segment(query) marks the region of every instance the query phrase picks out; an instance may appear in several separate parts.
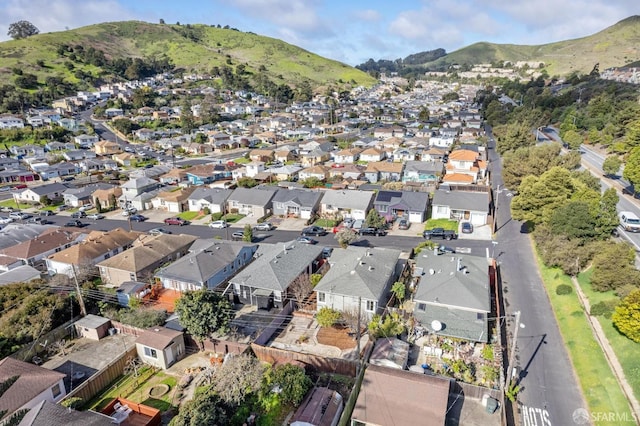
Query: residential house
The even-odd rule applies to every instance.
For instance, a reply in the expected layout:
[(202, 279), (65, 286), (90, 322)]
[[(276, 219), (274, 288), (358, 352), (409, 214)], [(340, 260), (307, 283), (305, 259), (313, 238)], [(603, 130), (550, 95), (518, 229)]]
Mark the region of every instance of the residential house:
[(249, 152), (249, 158), (253, 161), (261, 161), (266, 163), (270, 163), (274, 160), (275, 156), (275, 151), (270, 149), (254, 149)]
[(106, 183), (94, 183), (86, 186), (66, 189), (63, 193), (63, 200), (65, 204), (74, 207), (78, 207), (89, 204), (94, 204), (95, 200), (94, 193), (99, 190), (108, 190), (115, 187), (115, 185)]
[(454, 186), (447, 189), (440, 188), (434, 192), (432, 204), (432, 219), (446, 219), (463, 221), (467, 221), (478, 226), (487, 224), (490, 209), (491, 197), (489, 191), (475, 191), (455, 190)]
[(153, 191), (157, 189), (159, 185), (157, 181), (153, 179), (144, 176), (142, 177), (131, 178), (119, 187), (123, 190), (120, 199), (123, 206), (126, 201), (133, 200), (137, 196), (141, 194), (146, 193)]
[(352, 164), (358, 161), (363, 150), (360, 148), (352, 147), (354, 148), (349, 148), (341, 150), (334, 154), (333, 161), (337, 164)]
[(243, 270), (229, 280), (233, 287), (234, 299), (241, 303), (253, 305), (261, 309), (281, 308), (288, 299), (289, 287), (302, 275), (316, 273), (322, 254), (322, 247), (292, 241), (287, 243), (267, 244), (261, 244), (255, 255), (255, 260)]
[(17, 412), (24, 409), (28, 410), (36, 406), (43, 401), (58, 403), (67, 395), (64, 383), (65, 374), (38, 366), (32, 363), (22, 361), (9, 357), (0, 360), (0, 383), (4, 383), (0, 399), (0, 422), (4, 422)]
[(373, 191), (346, 190), (331, 190), (325, 191), (320, 203), (320, 216), (336, 218), (338, 217), (358, 219), (364, 220), (372, 205), (372, 201), (375, 194)]
[(173, 190), (165, 191), (161, 191), (151, 200), (153, 208), (175, 213), (181, 213), (189, 210), (189, 203), (188, 201), (191, 194), (195, 191), (196, 187), (181, 187)]
[(416, 159), (416, 150), (413, 148), (401, 147), (394, 150), (390, 157), (395, 162), (405, 162), (412, 161)]
[(395, 249), (349, 246), (345, 249), (334, 250), (329, 260), (331, 267), (314, 288), (316, 295), (318, 309), (328, 307), (344, 312), (356, 312), (360, 311), (370, 319), (375, 314), (381, 314), (386, 304), (391, 286), (400, 275), (403, 266), (399, 261), (401, 251)]
[(153, 130), (145, 128), (141, 128), (139, 129), (134, 131), (133, 133), (136, 138), (141, 141), (148, 141), (154, 139), (157, 133)]
[(187, 180), (187, 171), (183, 169), (177, 168), (173, 168), (167, 172), (159, 177), (160, 184), (176, 185)]
[(447, 149), (451, 147), (455, 141), (455, 137), (453, 136), (447, 136), (437, 135), (439, 136), (434, 136), (430, 137), (429, 142), (430, 145), (433, 146)]
[(99, 142), (99, 136), (94, 134), (95, 135), (91, 135), (84, 134), (77, 136), (74, 137), (74, 142), (80, 147), (85, 148), (89, 148), (93, 147), (95, 143)]
[(117, 154), (121, 152), (121, 148), (119, 144), (109, 141), (98, 141), (93, 146), (94, 152), (99, 156), (111, 156)]
[(176, 260), (188, 253), (188, 249), (198, 237), (181, 234), (162, 234), (154, 236), (141, 236), (139, 240), (135, 241), (132, 248), (104, 260), (97, 264), (100, 274), (103, 283), (119, 286), (125, 281), (149, 281), (157, 269), (168, 262)]
[(19, 243), (0, 250), (0, 256), (7, 256), (12, 258), (21, 260), (21, 263), (40, 268), (43, 266), (44, 259), (53, 254), (68, 248), (84, 240), (87, 236), (89, 232), (76, 231), (72, 231), (60, 228), (49, 228), (34, 238)]
[(406, 218), (412, 223), (421, 223), (425, 221), (429, 202), (429, 193), (425, 192), (395, 191), (389, 190), (380, 190), (376, 195), (373, 205), (380, 215), (390, 221), (402, 217)]
[(311, 219), (317, 212), (323, 192), (300, 189), (279, 189), (273, 198), (273, 214), (278, 216), (293, 217), (304, 219)]
[(117, 200), (122, 196), (122, 189), (119, 187), (110, 187), (112, 188), (100, 189), (95, 190), (92, 194), (92, 198), (95, 206), (96, 206), (99, 202), (103, 209), (110, 209), (115, 208), (119, 205)]
[(433, 329), (437, 334), (477, 342), (488, 342), (489, 320), (491, 309), (491, 300), (489, 284), (489, 270), (486, 258), (460, 254), (446, 255), (430, 254), (425, 250), (425, 255), (416, 257), (415, 271), (422, 271), (418, 274), (417, 288), (413, 297), (414, 306), (413, 310), (414, 318), (425, 327)]
[(263, 217), (272, 212), (272, 200), (278, 188), (268, 187), (261, 187), (247, 188), (239, 187), (234, 190), (227, 200), (227, 212), (235, 212), (249, 216), (259, 218)]
[(38, 280), (42, 279), (40, 271), (29, 265), (21, 265), (9, 270), (9, 271), (0, 274), (0, 286), (8, 284), (23, 283), (28, 283), (34, 280), (38, 279)]
[(13, 155), (21, 157), (29, 156), (32, 157), (42, 157), (45, 155), (45, 151), (44, 147), (39, 145), (28, 144), (26, 145), (14, 145), (9, 148), (9, 150)]
[(446, 149), (440, 148), (433, 146), (421, 152), (420, 157), (420, 161), (441, 161), (448, 156), (448, 152)]
[[(453, 380), (440, 376), (425, 374), (418, 374), (414, 372), (374, 365), (367, 365), (364, 376), (351, 418), (351, 425), (387, 425), (391, 424), (404, 425), (443, 426), (447, 424), (447, 415), (449, 408), (449, 394), (452, 389)], [(402, 407), (402, 409), (390, 411), (388, 407)]]
[(114, 419), (106, 415), (91, 410), (81, 411), (64, 407), (64, 406), (47, 401), (42, 401), (31, 408), (18, 425), (21, 426), (47, 426), (53, 423), (69, 426), (113, 426)]
[(380, 181), (393, 182), (398, 182), (402, 179), (402, 175), (404, 168), (404, 163), (400, 163), (385, 161), (378, 162), (369, 162), (364, 172), (365, 179), (372, 183), (375, 183)]
[(456, 174), (465, 174), (471, 176), (473, 179), (472, 183), (476, 183), (477, 179), (482, 177), (486, 168), (483, 161), (482, 163), (484, 167), (482, 174), (479, 165), (479, 156), (478, 152), (470, 150), (454, 150), (449, 154), (446, 168), (447, 174), (451, 173)]
[(375, 162), (379, 162), (385, 159), (386, 155), (385, 151), (381, 149), (375, 147), (371, 147), (364, 150), (360, 153), (360, 161)]
[(165, 288), (180, 291), (191, 291), (205, 289), (212, 290), (225, 282), (241, 270), (252, 261), (259, 245), (240, 242), (209, 239), (195, 241), (187, 255), (156, 272), (155, 277)]
[(45, 151), (54, 152), (68, 150), (72, 150), (76, 148), (74, 143), (68, 142), (51, 141), (45, 144)]
[(186, 170), (187, 173), (186, 176), (187, 181), (192, 185), (201, 185), (213, 183), (216, 180), (215, 175), (215, 166), (212, 162), (207, 164), (202, 164), (194, 166)]
[(443, 186), (445, 185), (449, 186), (458, 185), (464, 185), (462, 186), (473, 185), (477, 180), (472, 176), (468, 174), (462, 173), (455, 173), (447, 172), (442, 179)]
[(265, 163), (261, 161), (253, 161), (250, 163), (248, 163), (244, 165), (245, 173), (247, 177), (254, 177), (265, 170)]
[(93, 269), (94, 265), (102, 261), (118, 254), (132, 246), (134, 241), (142, 234), (134, 231), (126, 231), (121, 228), (117, 228), (110, 231), (93, 231), (80, 243), (50, 255), (46, 260), (47, 269), (51, 275), (60, 273), (72, 277), (78, 272), (78, 268), (83, 269)]
[(56, 229), (56, 227), (52, 225), (44, 225), (15, 223), (11, 223), (4, 226), (0, 231), (0, 249), (4, 249), (28, 240), (35, 238), (47, 230)]
[(139, 359), (145, 363), (165, 370), (185, 356), (185, 344), (183, 332), (174, 330), (160, 326), (156, 326), (147, 330), (138, 337), (136, 341), (136, 347)]
[(126, 152), (124, 152), (117, 154), (113, 154), (111, 157), (115, 162), (124, 167), (131, 167), (137, 160), (137, 158), (135, 154), (130, 153)]
[(291, 181), (299, 178), (299, 173), (302, 169), (302, 167), (293, 165), (285, 165), (281, 167), (273, 167), (268, 170), (273, 180), (280, 181)]
[(2, 115), (0, 118), (0, 129), (10, 129), (14, 128), (19, 129), (24, 128), (24, 120), (20, 117), (9, 115)]
[(229, 189), (213, 188), (203, 186), (195, 188), (195, 189), (188, 198), (188, 207), (189, 211), (200, 211), (208, 207), (210, 213), (226, 213), (226, 206), (227, 200), (233, 191)]
[(378, 139), (386, 139), (394, 137), (404, 137), (406, 133), (405, 129), (399, 126), (394, 126), (392, 127), (379, 127), (374, 130), (374, 137)]
[(63, 153), (62, 156), (65, 160), (70, 161), (78, 161), (86, 159), (96, 158), (95, 152), (87, 150), (71, 150)]
[(0, 253), (0, 277), (4, 273), (24, 265), (24, 263), (22, 259), (6, 255), (3, 249)]
[(274, 151), (274, 160), (283, 163), (283, 164), (287, 162), (292, 161), (295, 159), (295, 155), (293, 151), (294, 150), (288, 149), (280, 148)]
[(107, 108), (105, 111), (105, 115), (107, 118), (111, 118), (124, 116), (124, 112), (123, 109), (119, 108)]
[(365, 167), (359, 165), (353, 164), (335, 164), (328, 170), (328, 178), (332, 180), (336, 178), (349, 179), (356, 180), (364, 178), (364, 171)]
[(314, 148), (310, 150), (300, 151), (300, 162), (303, 167), (305, 166), (308, 167), (324, 163), (330, 160), (334, 145), (329, 142), (319, 144)]
[(322, 181), (326, 180), (330, 168), (326, 166), (322, 165), (317, 165), (313, 166), (307, 167), (299, 171), (298, 176), (301, 181), (312, 178), (318, 179)]
[(433, 185), (437, 184), (444, 173), (444, 163), (435, 160), (433, 161), (406, 161), (403, 175), (402, 182), (407, 183), (407, 182), (418, 183), (429, 185)]
[(65, 162), (50, 165), (45, 163), (43, 164), (33, 164), (32, 169), (39, 174), (42, 180), (44, 181), (53, 179), (57, 177), (71, 176), (75, 176), (81, 172), (81, 168), (73, 163)]
[(76, 163), (84, 172), (95, 172), (105, 170), (109, 170), (114, 171), (118, 170), (118, 166), (116, 162), (109, 158), (103, 158), (97, 159), (87, 159), (80, 161)]
[(68, 190), (68, 187), (60, 183), (50, 183), (42, 185), (30, 187), (13, 193), (14, 200), (17, 202), (40, 203), (40, 201), (43, 197), (53, 201), (57, 201), (62, 200), (64, 191)]

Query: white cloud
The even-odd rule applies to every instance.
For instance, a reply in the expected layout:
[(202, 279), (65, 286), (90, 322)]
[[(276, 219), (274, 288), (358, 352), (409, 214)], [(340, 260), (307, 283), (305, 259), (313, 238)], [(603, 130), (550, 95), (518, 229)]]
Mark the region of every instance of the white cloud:
[(377, 10), (371, 9), (367, 9), (365, 10), (357, 10), (353, 12), (353, 16), (354, 16), (358, 19), (363, 21), (372, 22), (380, 21), (382, 16), (381, 15)]
[(274, 24), (287, 28), (305, 32), (311, 32), (323, 26), (321, 21), (318, 16), (316, 7), (319, 2), (312, 0), (223, 0), (229, 5), (241, 10), (248, 15), (262, 20), (266, 20)]
[(42, 33), (58, 31), (62, 31), (67, 28), (71, 29), (100, 22), (117, 21), (137, 18), (134, 14), (125, 8), (116, 0), (86, 0), (82, 1), (72, 0), (58, 0), (54, 1), (42, 0), (10, 0), (0, 3), (0, 40), (5, 40), (9, 38), (6, 34), (10, 23), (22, 20), (27, 20), (34, 24)]

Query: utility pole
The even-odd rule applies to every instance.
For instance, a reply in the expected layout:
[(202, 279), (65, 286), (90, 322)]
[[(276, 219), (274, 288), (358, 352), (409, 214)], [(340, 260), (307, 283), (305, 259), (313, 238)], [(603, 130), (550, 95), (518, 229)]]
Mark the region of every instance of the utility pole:
[(87, 314), (86, 308), (81, 291), (76, 272), (75, 265), (72, 265), (72, 269), (77, 295), (81, 313), (82, 316), (86, 316)]
[(359, 373), (360, 369), (360, 356), (361, 324), (361, 298), (359, 295), (358, 300), (357, 329), (356, 333), (357, 343), (357, 352), (358, 362), (356, 367), (357, 371), (356, 372), (356, 377)]

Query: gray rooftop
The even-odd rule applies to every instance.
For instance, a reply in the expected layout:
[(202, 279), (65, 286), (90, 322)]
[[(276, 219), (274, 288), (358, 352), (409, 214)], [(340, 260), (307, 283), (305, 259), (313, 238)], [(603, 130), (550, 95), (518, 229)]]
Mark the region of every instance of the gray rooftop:
[[(36, 237), (46, 230), (55, 227), (54, 225), (21, 224), (16, 223), (12, 223), (5, 226), (0, 232), (0, 249), (2, 249), (13, 246)], [(8, 214), (0, 213), (0, 216), (8, 216)]]
[[(61, 193), (68, 189), (67, 186), (60, 183), (51, 183), (43, 185), (30, 187), (28, 188), (35, 193), (40, 196), (46, 195), (57, 192)], [(26, 191), (27, 189), (22, 190)]]
[(232, 200), (242, 204), (250, 205), (265, 206), (271, 201), (278, 189), (277, 187), (246, 188), (240, 187), (235, 189), (228, 199), (230, 201)]
[(354, 246), (349, 246), (345, 249), (335, 249), (329, 260), (331, 268), (313, 290), (335, 294), (356, 297), (360, 297), (371, 300), (378, 300), (384, 295), (391, 276), (395, 273), (398, 260), (401, 254), (401, 250), (382, 248), (370, 248)]
[(190, 200), (205, 200), (213, 204), (219, 205), (224, 203), (231, 194), (232, 194), (233, 190), (229, 189), (214, 188), (206, 187), (197, 187), (194, 191), (189, 197)]
[(425, 192), (398, 191), (382, 190), (377, 193), (374, 204), (381, 205), (393, 206), (393, 207), (414, 212), (421, 212), (426, 210), (429, 202), (429, 194)]
[(444, 165), (442, 161), (436, 160), (431, 161), (407, 161), (405, 164), (405, 173), (414, 171), (417, 172), (433, 173), (434, 174), (441, 175), (444, 170)]
[(445, 190), (436, 190), (433, 199), (432, 205), (439, 205), (448, 206), (452, 209), (459, 210), (472, 210), (484, 212), (488, 211), (490, 199), (488, 192), (464, 191), (455, 190), (451, 191)]
[(230, 280), (231, 282), (248, 286), (255, 288), (282, 291), (286, 290), (293, 280), (308, 269), (314, 260), (320, 257), (323, 248), (317, 245), (304, 244), (293, 241), (285, 243), (269, 244), (261, 244), (255, 255), (256, 259), (242, 271)]
[(27, 265), (23, 265), (0, 274), (0, 285), (4, 285), (14, 283), (22, 283), (32, 281), (32, 280), (41, 278), (41, 272), (31, 266)]
[(285, 189), (281, 188), (276, 193), (272, 200), (275, 204), (276, 202), (285, 203), (292, 203), (304, 207), (315, 207), (318, 203), (323, 194), (323, 192), (314, 191), (302, 189)]
[(367, 210), (374, 195), (374, 191), (344, 190), (330, 190), (325, 192), (322, 200), (322, 204), (329, 205), (345, 209)]
[(110, 319), (92, 314), (89, 314), (74, 323), (75, 325), (91, 329), (95, 329), (111, 321)]
[(91, 410), (85, 411), (78, 411), (66, 408), (61, 405), (46, 401), (42, 401), (30, 410), (19, 424), (22, 426), (57, 426), (61, 425), (74, 426), (113, 426), (114, 423), (112, 418), (103, 414)]

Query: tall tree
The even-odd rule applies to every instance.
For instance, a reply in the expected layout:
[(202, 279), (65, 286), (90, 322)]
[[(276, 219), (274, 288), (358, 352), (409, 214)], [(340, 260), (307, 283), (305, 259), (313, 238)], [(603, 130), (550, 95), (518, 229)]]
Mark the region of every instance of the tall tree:
[(228, 404), (237, 405), (241, 403), (247, 395), (259, 389), (262, 382), (262, 378), (265, 368), (255, 357), (245, 354), (232, 357), (227, 361), (217, 370), (213, 379), (213, 388), (218, 395)]
[(622, 163), (621, 159), (616, 155), (610, 155), (605, 158), (602, 167), (603, 172), (608, 176), (614, 176), (618, 174), (620, 170)]
[(635, 342), (640, 343), (640, 290), (636, 290), (625, 297), (615, 309), (615, 311), (612, 316), (612, 320), (615, 327), (624, 335)]
[(640, 146), (639, 146), (632, 149), (629, 154), (627, 158), (623, 173), (623, 177), (628, 181), (635, 187), (636, 185), (640, 184)]
[(286, 404), (292, 404), (297, 407), (313, 384), (311, 380), (305, 373), (304, 369), (298, 366), (286, 363), (288, 364), (278, 364), (276, 367), (272, 368), (265, 374), (262, 388), (262, 393), (267, 394), (271, 392), (277, 387), (280, 393), (278, 393), (280, 401)]
[(181, 324), (183, 324), (192, 336), (198, 340), (203, 349), (203, 340), (216, 331), (225, 329), (233, 317), (232, 308), (230, 303), (227, 299), (215, 292), (211, 292), (204, 290), (185, 292), (182, 296), (176, 303), (176, 312), (179, 316)]
[(366, 226), (369, 227), (380, 228), (384, 227), (385, 223), (385, 218), (381, 216), (377, 210), (375, 209), (371, 209), (367, 214), (365, 221)]
[(26, 38), (30, 36), (35, 35), (39, 33), (39, 29), (30, 22), (25, 20), (22, 20), (9, 24), (7, 35), (14, 39), (19, 39)]

